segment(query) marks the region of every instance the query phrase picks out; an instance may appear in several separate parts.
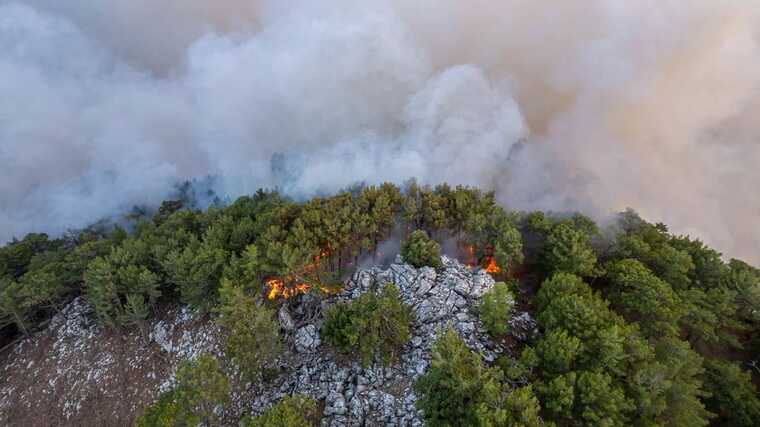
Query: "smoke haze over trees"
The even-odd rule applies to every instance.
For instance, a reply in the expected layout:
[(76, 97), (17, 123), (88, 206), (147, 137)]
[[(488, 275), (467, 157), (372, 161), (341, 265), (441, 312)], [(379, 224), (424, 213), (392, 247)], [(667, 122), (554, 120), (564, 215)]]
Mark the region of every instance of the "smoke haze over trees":
[(760, 228), (753, 226), (760, 208), (760, 143), (760, 96), (760, 3), (743, 0), (641, 1), (568, 1), (539, 4), (523, 0), (323, 1), (181, 1), (112, 0), (101, 2), (42, 0), (0, 1), (0, 207), (0, 242), (32, 231), (58, 233), (127, 210), (136, 204), (159, 204), (177, 181), (213, 175), (217, 193), (233, 198), (261, 187), (278, 187), (289, 196), (302, 197), (343, 188), (358, 181), (400, 183), (413, 176), (426, 183), (469, 184), (495, 190), (499, 201), (516, 209), (580, 210), (598, 218), (632, 205), (647, 219), (675, 225), (674, 232), (696, 235), (728, 255), (760, 261)]

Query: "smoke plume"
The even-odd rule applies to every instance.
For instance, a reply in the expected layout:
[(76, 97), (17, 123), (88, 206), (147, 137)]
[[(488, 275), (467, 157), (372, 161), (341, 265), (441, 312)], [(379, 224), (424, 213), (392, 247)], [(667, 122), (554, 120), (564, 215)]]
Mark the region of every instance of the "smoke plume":
[(630, 205), (648, 219), (672, 224), (678, 232), (700, 237), (728, 254), (760, 262), (760, 120), (760, 2), (741, 0), (567, 0), (555, 3), (520, 0), (381, 0), (362, 2), (343, 0), (218, 0), (6, 1), (0, 0), (0, 223), (0, 241), (32, 231), (58, 232), (87, 224), (136, 204), (159, 202), (179, 180), (217, 174), (218, 192), (234, 197), (261, 187), (279, 187), (295, 197), (339, 189), (356, 182), (403, 181), (413, 176), (426, 183), (472, 184), (495, 190), (501, 203), (515, 209), (579, 210), (599, 218)]

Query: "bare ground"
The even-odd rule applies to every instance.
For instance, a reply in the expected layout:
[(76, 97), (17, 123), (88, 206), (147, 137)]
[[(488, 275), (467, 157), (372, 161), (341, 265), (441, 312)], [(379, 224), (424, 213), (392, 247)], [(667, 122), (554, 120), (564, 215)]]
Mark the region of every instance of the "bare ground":
[[(0, 359), (0, 425), (29, 427), (34, 426), (131, 426), (147, 405), (154, 401), (167, 378), (171, 376), (177, 362), (175, 356), (162, 351), (156, 342), (149, 342), (136, 331), (126, 332), (120, 329), (105, 329), (96, 325), (91, 316), (82, 316), (82, 310), (88, 310), (84, 305), (72, 304), (54, 318), (49, 327), (24, 340)], [(184, 334), (204, 328), (198, 324), (206, 321), (190, 319), (173, 327), (168, 338), (178, 340)], [(162, 317), (176, 317), (178, 309), (166, 311)]]

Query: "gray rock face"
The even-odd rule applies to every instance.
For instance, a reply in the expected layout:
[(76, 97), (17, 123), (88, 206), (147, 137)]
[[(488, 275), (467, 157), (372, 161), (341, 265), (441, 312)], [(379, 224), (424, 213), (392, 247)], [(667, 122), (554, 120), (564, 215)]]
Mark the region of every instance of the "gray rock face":
[(295, 323), (286, 305), (283, 305), (278, 312), (278, 320), (280, 325), (283, 330), (288, 331), (292, 331), (295, 327)]
[(295, 341), (296, 350), (300, 353), (309, 353), (314, 352), (321, 342), (318, 330), (312, 323), (296, 330)]
[(250, 403), (247, 410), (254, 413), (261, 412), (288, 393), (305, 393), (326, 402), (322, 426), (331, 427), (375, 425), (392, 426), (420, 426), (424, 423), (415, 407), (416, 397), (412, 389), (413, 382), (427, 370), (431, 358), (430, 349), (438, 333), (449, 325), (457, 330), (471, 349), (482, 353), (487, 360), (492, 361), (504, 350), (490, 340), (474, 310), (483, 294), (493, 287), (495, 281), (481, 269), (471, 270), (455, 260), (443, 257), (443, 268), (438, 271), (428, 267), (417, 269), (398, 260), (385, 269), (374, 268), (357, 271), (341, 293), (324, 302), (324, 308), (338, 302), (352, 300), (367, 292), (379, 290), (391, 282), (399, 288), (402, 300), (413, 308), (416, 317), (411, 340), (405, 347), (397, 364), (387, 368), (378, 364), (363, 368), (358, 361), (336, 361), (333, 352), (320, 346), (318, 325), (312, 324), (301, 327), (295, 332), (294, 343), (297, 355), (289, 360), (285, 372), (266, 390), (255, 394), (259, 397)]

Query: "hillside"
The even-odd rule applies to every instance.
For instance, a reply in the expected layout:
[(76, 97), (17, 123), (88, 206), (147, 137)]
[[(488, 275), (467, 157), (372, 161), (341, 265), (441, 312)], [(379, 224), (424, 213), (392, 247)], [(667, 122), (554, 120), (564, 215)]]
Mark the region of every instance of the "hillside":
[(649, 224), (628, 210), (603, 228), (581, 215), (510, 212), (497, 204), (492, 194), (465, 187), (411, 185), (401, 188), (390, 184), (358, 188), (300, 203), (264, 190), (226, 205), (199, 210), (187, 199), (167, 201), (153, 212), (143, 211), (117, 226), (102, 224), (55, 239), (36, 233), (0, 248), (0, 317), (6, 342), (0, 367), (0, 423), (14, 426), (95, 425), (284, 425), (289, 426), (452, 425), (753, 425), (760, 415), (757, 390), (760, 356), (760, 270), (738, 260), (727, 261), (697, 239), (670, 234), (664, 224)]
[[(243, 390), (235, 389), (224, 417), (230, 425), (247, 412), (260, 413), (289, 393), (306, 393), (324, 402), (323, 425), (423, 425), (414, 408), (415, 396), (411, 389), (413, 381), (426, 370), (430, 360), (430, 347), (437, 334), (450, 324), (465, 338), (469, 347), (482, 353), (491, 363), (504, 349), (489, 338), (474, 310), (484, 293), (493, 288), (494, 280), (481, 269), (472, 270), (453, 260), (443, 258), (444, 267), (437, 272), (429, 267), (417, 269), (407, 264), (395, 263), (385, 269), (375, 268), (358, 271), (347, 283), (344, 291), (319, 303), (325, 306), (352, 299), (391, 282), (399, 287), (403, 301), (413, 307), (416, 320), (412, 337), (401, 353), (398, 362), (387, 369), (380, 366), (362, 367), (362, 363), (342, 357), (320, 343), (318, 332), (322, 322), (318, 320), (310, 322), (303, 318), (303, 306), (312, 303), (304, 300), (297, 305), (285, 304), (280, 308), (279, 321), (288, 354), (277, 361), (275, 366), (279, 374), (273, 381)], [(92, 321), (92, 311), (82, 299), (76, 299), (54, 318), (50, 326), (16, 348), (5, 367), (7, 381), (0, 391), (0, 406), (4, 415), (3, 424), (20, 426), (52, 424), (87, 425), (127, 425), (162, 392), (174, 386), (174, 372), (180, 361), (208, 351), (223, 359), (220, 331), (207, 319), (197, 318), (186, 310), (174, 309), (150, 324), (150, 340), (146, 343), (135, 333), (112, 334)], [(530, 328), (529, 316), (513, 320), (514, 332)]]

